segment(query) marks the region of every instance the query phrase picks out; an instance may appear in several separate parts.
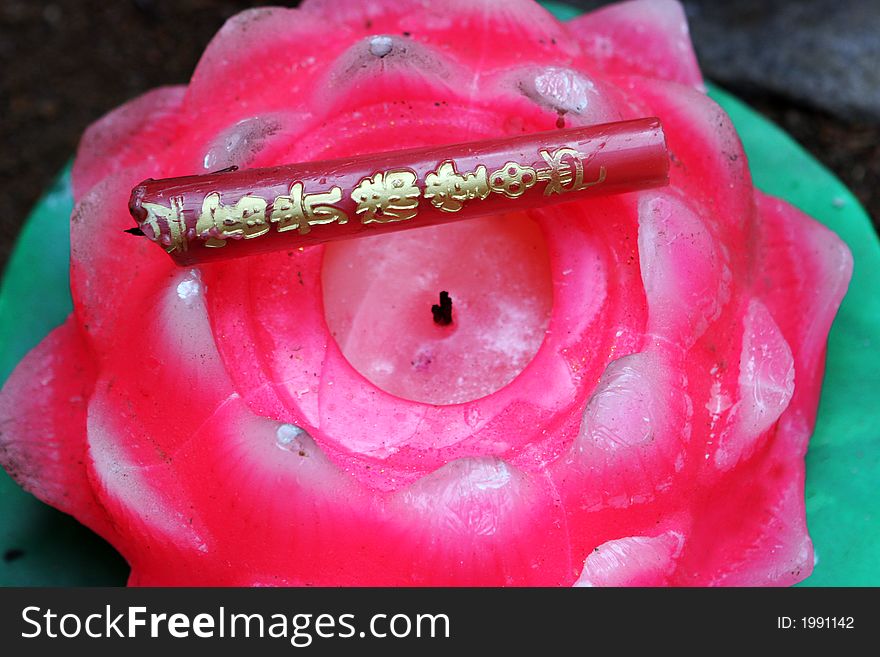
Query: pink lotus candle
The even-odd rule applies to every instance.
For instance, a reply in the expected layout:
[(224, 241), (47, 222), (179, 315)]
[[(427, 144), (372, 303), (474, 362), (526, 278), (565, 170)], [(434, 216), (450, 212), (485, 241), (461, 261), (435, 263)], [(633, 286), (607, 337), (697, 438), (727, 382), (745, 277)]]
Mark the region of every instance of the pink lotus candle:
[[(641, 0), (617, 4), (563, 25), (528, 0), (443, 3), (307, 0), (299, 10), (258, 9), (231, 19), (206, 50), (189, 86), (159, 89), (124, 106), (89, 128), (73, 169), (78, 204), (71, 223), (73, 315), (21, 363), (0, 394), (0, 460), (24, 487), (106, 536), (131, 563), (131, 584), (330, 585), (787, 585), (807, 576), (813, 564), (803, 505), (803, 457), (815, 417), (827, 331), (850, 278), (850, 253), (833, 234), (788, 205), (754, 190), (741, 144), (727, 116), (705, 95), (680, 5), (670, 0)], [(672, 161), (669, 186), (406, 231), (181, 268), (155, 245), (127, 234), (129, 192), (139, 181), (214, 172), (233, 165), (254, 168), (535, 133), (552, 129), (560, 118), (573, 128), (656, 115), (663, 124)]]

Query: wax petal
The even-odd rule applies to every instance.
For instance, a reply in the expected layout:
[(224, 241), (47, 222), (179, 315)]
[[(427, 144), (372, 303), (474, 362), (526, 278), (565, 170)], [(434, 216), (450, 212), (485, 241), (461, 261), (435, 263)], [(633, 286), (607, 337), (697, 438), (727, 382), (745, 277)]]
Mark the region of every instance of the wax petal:
[[(212, 552), (225, 555), (222, 560), (211, 559), (182, 576), (184, 581), (200, 585), (221, 579), (243, 586), (260, 583), (319, 584), (344, 584), (345, 561), (368, 530), (360, 519), (370, 507), (368, 495), (333, 465), (305, 431), (295, 425), (269, 420), (250, 413), (239, 399), (232, 399), (193, 433), (191, 440), (174, 454), (175, 470), (181, 480), (179, 485), (213, 531), (217, 543)], [(145, 582), (167, 581), (158, 563), (140, 573)], [(244, 551), (251, 555), (251, 564), (245, 571), (234, 565)], [(222, 479), (220, 488), (210, 483)]]
[[(119, 413), (128, 419), (128, 449), (145, 453), (147, 459), (171, 453), (190, 438), (194, 430), (234, 396), (238, 398), (217, 351), (205, 306), (205, 289), (199, 271), (178, 269), (150, 296), (140, 301), (145, 309), (138, 319), (136, 326), (127, 327), (130, 343), (120, 342), (108, 349), (108, 358), (101, 371), (97, 387), (105, 398), (107, 407), (118, 406)], [(131, 353), (133, 343), (143, 353), (139, 359), (127, 359), (126, 354)]]
[(144, 352), (144, 358), (125, 358), (131, 351), (131, 344), (117, 343), (101, 372), (89, 406), (89, 451), (92, 461), (90, 474), (101, 500), (115, 524), (127, 527), (124, 539), (117, 545), (136, 570), (140, 567), (143, 545), (149, 545), (159, 559), (180, 559), (178, 552), (192, 552), (195, 559), (212, 546), (211, 531), (199, 520), (197, 508), (184, 495), (166, 496), (166, 491), (182, 488), (176, 454), (192, 439), (199, 426), (208, 423), (221, 407), (237, 399), (215, 349), (204, 303), (204, 287), (198, 271), (177, 270), (168, 278), (155, 296), (140, 301), (155, 310), (139, 317), (138, 326), (127, 334)]
[(290, 108), (308, 87), (314, 74), (344, 48), (348, 40), (348, 28), (336, 22), (330, 22), (303, 11), (278, 7), (262, 7), (241, 12), (228, 20), (208, 45), (197, 66), (187, 91), (186, 106), (188, 113), (209, 120), (215, 115), (215, 109), (221, 105), (227, 114), (250, 113), (256, 100), (262, 105), (270, 103), (278, 107)]
[(71, 290), (76, 314), (86, 335), (101, 355), (101, 345), (124, 340), (128, 326), (139, 320), (123, 310), (146, 296), (174, 268), (167, 256), (148, 241), (125, 233), (133, 224), (127, 208), (131, 187), (150, 174), (159, 176), (160, 164), (148, 162), (137, 168), (124, 169), (105, 178), (78, 202), (71, 217)]
[[(99, 383), (89, 406), (88, 426), (89, 444), (89, 477), (93, 488), (119, 536), (114, 545), (132, 566), (131, 583), (139, 583), (138, 571), (142, 563), (161, 563), (171, 577), (179, 577), (189, 559), (197, 561), (210, 551), (214, 544), (209, 531), (199, 518), (199, 511), (181, 491), (182, 485), (173, 465), (173, 457), (150, 445), (150, 436), (140, 432), (136, 424), (128, 424), (129, 419), (118, 412), (117, 400), (109, 394), (111, 386)], [(166, 494), (168, 490), (178, 491), (173, 497)]]
[(808, 576), (813, 569), (813, 548), (807, 532), (804, 508), (804, 467), (803, 456), (812, 425), (800, 411), (789, 410), (780, 421), (774, 438), (760, 458), (754, 458), (747, 467), (740, 466), (739, 475), (721, 478), (721, 485), (706, 489), (694, 511), (698, 520), (692, 526), (675, 578), (678, 585), (789, 586)]
[(207, 147), (201, 163), (204, 172), (209, 173), (235, 166), (241, 168), (258, 166), (260, 160), (272, 160), (271, 148), (279, 144), (286, 144), (301, 133), (306, 114), (289, 112), (272, 112), (252, 116), (237, 121), (212, 138)]
[(185, 86), (160, 87), (148, 92), (110, 112), (87, 129), (81, 138), (71, 175), (74, 199), (80, 199), (99, 182), (108, 176), (145, 159), (154, 161), (173, 138), (177, 130), (180, 110), (186, 90)]
[(604, 7), (576, 18), (567, 24), (568, 29), (580, 42), (590, 66), (595, 66), (607, 74), (638, 74), (671, 81), (690, 86), (701, 91), (705, 89), (691, 41), (684, 10), (679, 0), (629, 0)]
[[(333, 465), (304, 429), (252, 415), (238, 400), (226, 405), (174, 455), (175, 470), (182, 479), (174, 485), (187, 492), (186, 504), (204, 510), (216, 533), (209, 545), (211, 552), (229, 555), (229, 560), (196, 560), (185, 573), (155, 562), (136, 567), (131, 579), (139, 584), (187, 583), (200, 584), (221, 579), (238, 584), (339, 585), (353, 580), (411, 585), (430, 581), (437, 562), (459, 565), (458, 576), (462, 582), (479, 581), (489, 584), (565, 583), (570, 576), (564, 530), (558, 518), (550, 489), (499, 460), (483, 459), (457, 461), (391, 497), (363, 489)], [(177, 526), (175, 544), (182, 550), (200, 537), (185, 527)], [(246, 571), (228, 565), (242, 549), (252, 555)], [(178, 512), (167, 508), (163, 526), (174, 529)], [(534, 563), (559, 564), (559, 568), (534, 568)], [(219, 478), (225, 482), (219, 490), (208, 483)], [(133, 484), (134, 494), (146, 494)], [(459, 568), (466, 555), (468, 567)]]
[[(317, 264), (321, 258), (321, 248), (275, 254), (231, 262), (203, 269), (205, 287), (216, 292), (205, 296), (213, 333), (222, 337), (214, 344), (221, 355), (234, 388), (255, 413), (298, 424), (317, 425), (317, 379), (320, 374), (328, 337), (321, 331), (309, 331), (320, 310), (320, 295), (316, 293), (318, 281)], [(261, 325), (257, 320), (259, 308), (264, 304), (274, 304), (273, 323)]]
[(20, 362), (0, 392), (0, 463), (21, 486), (45, 502), (71, 515), (106, 537), (114, 534), (101, 507), (95, 498), (86, 476), (84, 465), (86, 459), (86, 407), (94, 384), (95, 368), (75, 318), (70, 316), (63, 325), (55, 330)]
[(419, 579), (426, 577), (437, 563), (459, 564), (451, 575), (449, 584), (517, 585), (566, 583), (571, 576), (566, 533), (552, 489), (542, 477), (533, 478), (499, 459), (479, 458), (453, 461), (395, 496), (390, 508), (404, 517), (396, 524), (405, 545), (407, 563)]
[(375, 35), (365, 37), (340, 54), (333, 66), (323, 73), (317, 86), (320, 91), (312, 94), (310, 104), (314, 111), (325, 114), (376, 104), (398, 103), (407, 108), (412, 101), (434, 101), (468, 93), (471, 83), (470, 72), (451, 59), (440, 49), (401, 36)]
[(761, 226), (759, 245), (755, 258), (762, 263), (762, 275), (756, 281), (757, 290), (768, 307), (774, 311), (774, 319), (791, 345), (797, 374), (794, 401), (808, 411), (810, 417), (814, 416), (821, 386), (827, 333), (848, 286), (853, 270), (853, 257), (846, 245), (830, 230), (785, 202), (758, 192), (756, 196)]
[(669, 578), (676, 566), (676, 558), (680, 552), (683, 542), (683, 536), (671, 531), (654, 537), (635, 536), (609, 541), (595, 548), (585, 561), (583, 570), (575, 585), (579, 587), (610, 586), (661, 586), (669, 583)]
[(703, 335), (711, 322), (718, 318), (722, 308), (730, 299), (730, 281), (732, 274), (729, 267), (715, 246), (710, 232), (698, 215), (676, 196), (660, 192), (642, 195), (639, 205), (639, 261), (649, 309), (648, 333), (686, 349)]
[(755, 443), (762, 434), (775, 424), (788, 405), (794, 390), (794, 364), (790, 348), (769, 312), (760, 301), (752, 300), (745, 316), (742, 349), (739, 362), (738, 400), (731, 410), (731, 426), (720, 435), (714, 463), (721, 469), (728, 469), (755, 447)]
[(684, 454), (689, 437), (688, 418), (690, 406), (683, 384), (669, 366), (665, 356), (657, 352), (643, 352), (621, 358), (611, 363), (603, 374), (585, 409), (578, 438), (572, 445), (569, 454), (554, 465), (554, 474), (566, 477), (563, 486), (569, 508), (596, 511), (608, 506), (620, 508), (649, 503), (671, 487), (673, 480), (684, 465)]
[[(374, 34), (410, 33), (415, 39), (429, 41), (476, 65), (493, 67), (519, 61), (531, 61), (543, 59), (567, 59), (578, 52), (578, 46), (549, 12), (531, 0), (488, 0), (481, 2), (454, 0), (440, 4), (423, 0), (403, 0), (395, 3), (351, 0), (307, 0), (301, 4), (303, 11), (334, 20), (341, 19), (350, 27)], [(504, 47), (498, 48), (498, 37), (504, 38)]]
[(690, 206), (704, 216), (713, 218), (707, 226), (729, 253), (732, 263), (748, 255), (747, 227), (755, 218), (754, 198), (748, 166), (740, 140), (728, 116), (715, 102), (699, 92), (666, 81), (643, 79), (628, 79), (627, 84), (646, 106), (649, 112), (659, 117), (663, 123), (671, 158), (670, 185), (688, 199)]

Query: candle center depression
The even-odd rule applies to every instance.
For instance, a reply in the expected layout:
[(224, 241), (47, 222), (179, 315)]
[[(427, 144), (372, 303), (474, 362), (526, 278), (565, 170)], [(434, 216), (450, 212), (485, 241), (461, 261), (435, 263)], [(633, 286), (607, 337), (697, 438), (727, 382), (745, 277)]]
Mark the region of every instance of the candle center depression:
[[(552, 284), (547, 247), (540, 227), (525, 213), (515, 213), (332, 243), (326, 247), (322, 273), (323, 298), (327, 325), (345, 357), (356, 370), (380, 389), (404, 399), (441, 405), (461, 403), (489, 395), (511, 382), (530, 362), (541, 346), (549, 321), (552, 304)], [(442, 326), (434, 321), (432, 306), (438, 303), (440, 291), (447, 291), (452, 300), (452, 324)]]

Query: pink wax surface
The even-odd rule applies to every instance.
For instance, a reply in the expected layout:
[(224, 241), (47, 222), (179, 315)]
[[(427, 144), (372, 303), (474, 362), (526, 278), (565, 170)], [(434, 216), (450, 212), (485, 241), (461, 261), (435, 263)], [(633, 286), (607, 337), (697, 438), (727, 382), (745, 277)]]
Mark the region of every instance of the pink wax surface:
[[(330, 332), (353, 367), (380, 388), (405, 399), (435, 404), (456, 404), (483, 397), (508, 384), (532, 359), (544, 339), (552, 303), (552, 285), (546, 244), (540, 228), (526, 214), (510, 214), (337, 243), (328, 246), (324, 256), (322, 279), (324, 309)], [(453, 323), (447, 327), (436, 324), (430, 311), (444, 289), (453, 299)]]

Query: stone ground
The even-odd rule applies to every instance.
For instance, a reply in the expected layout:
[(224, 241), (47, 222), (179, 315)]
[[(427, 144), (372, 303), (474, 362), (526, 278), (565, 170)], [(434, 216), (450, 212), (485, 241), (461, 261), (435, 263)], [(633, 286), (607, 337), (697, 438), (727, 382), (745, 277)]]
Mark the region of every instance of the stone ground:
[[(226, 18), (244, 8), (264, 3), (245, 0), (1, 0), (0, 11), (0, 209), (0, 269), (6, 262), (19, 226), (36, 200), (74, 151), (83, 128), (109, 110), (155, 85), (185, 83), (205, 45)], [(788, 131), (853, 190), (877, 223), (880, 213), (880, 87), (876, 82), (880, 26), (880, 4), (874, 0), (808, 0), (801, 2), (743, 0), (721, 3), (704, 0), (686, 0), (697, 49), (707, 75), (723, 84)], [(580, 0), (570, 4), (596, 5), (588, 0)]]

